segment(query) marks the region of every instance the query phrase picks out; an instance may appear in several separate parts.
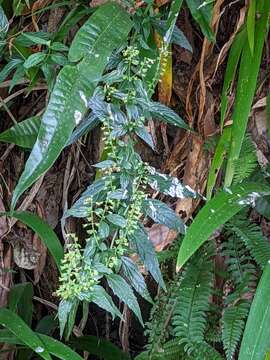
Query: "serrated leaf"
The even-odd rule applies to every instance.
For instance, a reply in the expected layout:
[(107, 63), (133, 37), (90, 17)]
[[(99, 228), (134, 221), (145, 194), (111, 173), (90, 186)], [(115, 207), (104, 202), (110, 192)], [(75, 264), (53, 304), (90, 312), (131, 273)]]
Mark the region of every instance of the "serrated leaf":
[[(99, 7), (91, 18), (87, 23), (92, 25), (89, 27), (96, 30), (93, 32), (86, 32), (84, 27), (81, 28), (73, 41), (69, 55), (75, 62), (78, 54), (80, 60), (83, 54), (87, 56), (76, 66), (67, 65), (60, 71), (46, 111), (42, 119), (40, 128), (37, 140), (29, 157), (26, 163), (24, 171), (20, 178), (19, 182), (13, 193), (12, 208), (14, 209), (17, 201), (21, 194), (43, 174), (53, 164), (68, 141), (74, 128), (82, 119), (87, 110), (87, 99), (91, 97), (95, 86), (105, 67), (109, 57), (114, 49), (121, 45), (129, 33), (131, 26), (128, 14), (124, 12), (121, 7), (116, 4), (107, 3), (103, 6)], [(85, 49), (80, 42), (82, 38), (86, 41), (87, 47), (87, 54), (86, 54)], [(118, 13), (117, 18), (111, 16), (113, 11)], [(80, 50), (80, 54), (76, 53)]]
[(36, 215), (28, 212), (18, 211), (12, 211), (14, 212), (0, 213), (0, 216), (8, 216), (13, 217), (19, 220), (29, 227), (38, 234), (40, 238), (47, 247), (55, 261), (56, 264), (59, 270), (61, 265), (61, 260), (64, 256), (64, 252), (61, 244), (57, 236), (50, 226), (42, 219)]
[(156, 102), (151, 102), (149, 105), (148, 110), (152, 115), (154, 117), (171, 125), (182, 128), (187, 129), (189, 129), (188, 125), (184, 122), (184, 121), (178, 114), (168, 107), (160, 103)]
[(72, 301), (66, 300), (61, 300), (58, 307), (58, 316), (60, 328), (60, 338), (62, 338), (70, 313), (74, 304)]
[(146, 127), (140, 127), (135, 130), (135, 132), (137, 135), (139, 137), (147, 144), (151, 147), (152, 150), (155, 150), (155, 148), (151, 134), (144, 128)]
[(127, 225), (127, 221), (126, 220), (123, 216), (116, 214), (108, 214), (110, 215), (106, 215), (108, 216), (106, 217), (108, 221), (117, 226), (121, 228), (123, 228)]
[(123, 273), (134, 289), (145, 299), (149, 302), (153, 304), (153, 302), (149, 293), (143, 276), (139, 270), (137, 266), (130, 258), (126, 257), (121, 257), (122, 263), (122, 267)]
[(147, 199), (143, 201), (142, 209), (145, 215), (150, 217), (155, 223), (162, 224), (168, 227), (169, 228), (174, 230), (183, 234), (186, 232), (186, 227), (178, 215), (170, 208), (164, 203), (158, 200), (154, 199)]
[(109, 226), (105, 221), (101, 221), (99, 227), (99, 229), (98, 229), (100, 237), (103, 239), (107, 238), (109, 236), (110, 230)]
[(92, 301), (101, 308), (111, 313), (113, 319), (117, 316), (122, 319), (122, 315), (114, 304), (112, 299), (110, 295), (104, 290), (104, 288), (98, 285), (95, 285), (93, 291), (91, 295), (91, 301)]
[(115, 274), (111, 274), (111, 275), (106, 276), (107, 281), (114, 294), (132, 310), (139, 320), (143, 327), (143, 322), (139, 305), (131, 287), (128, 284), (120, 275)]
[(0, 311), (0, 324), (9, 330), (25, 344), (34, 351), (42, 358), (46, 360), (52, 360), (52, 359), (49, 353), (41, 339), (33, 332), (21, 318), (11, 311), (6, 309), (1, 308)]
[(142, 226), (133, 231), (135, 232), (128, 236), (129, 240), (143, 263), (145, 267), (150, 273), (157, 283), (164, 289), (166, 289), (166, 287), (159, 267), (159, 263), (156, 255), (155, 250), (147, 234)]
[(80, 138), (98, 125), (100, 121), (96, 115), (92, 114), (90, 114), (90, 115), (83, 120), (82, 120), (78, 126), (73, 132), (69, 140), (66, 145), (67, 146), (68, 146), (74, 143), (80, 139)]
[(267, 352), (270, 347), (270, 329), (269, 325), (270, 319), (270, 284), (269, 280), (270, 276), (270, 264), (268, 263), (264, 270), (263, 274), (257, 287), (256, 293), (251, 306), (248, 318), (244, 332), (243, 338), (240, 349), (239, 360), (260, 360), (265, 358)]
[(31, 68), (32, 67), (36, 66), (40, 64), (46, 59), (47, 56), (48, 55), (42, 52), (38, 52), (40, 53), (36, 53), (29, 56), (24, 63), (24, 68), (27, 69)]
[(245, 183), (233, 186), (229, 189), (223, 190), (221, 191), (209, 201), (204, 206), (200, 211), (189, 228), (180, 248), (177, 261), (177, 268), (180, 269), (200, 247), (212, 234), (217, 229), (243, 208), (250, 205), (255, 205), (255, 200), (261, 196), (270, 194), (270, 188), (262, 184), (254, 183)]
[(93, 197), (93, 201), (97, 201), (97, 197), (106, 187), (106, 178), (102, 178), (95, 181), (90, 185), (88, 187), (82, 194), (79, 199), (73, 205), (70, 209), (65, 212), (64, 217), (74, 216), (75, 217), (87, 217), (89, 214), (89, 199)]
[(39, 130), (40, 122), (40, 116), (35, 116), (24, 120), (15, 125), (9, 129), (5, 131), (0, 134), (0, 142), (12, 143), (24, 148), (30, 149), (34, 146), (37, 136)]

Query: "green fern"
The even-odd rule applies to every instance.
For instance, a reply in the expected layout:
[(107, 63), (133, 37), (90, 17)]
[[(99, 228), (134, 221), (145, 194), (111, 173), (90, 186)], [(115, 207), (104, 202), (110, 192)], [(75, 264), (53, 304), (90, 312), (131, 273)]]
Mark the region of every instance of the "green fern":
[(187, 350), (187, 352), (191, 358), (193, 360), (224, 360), (220, 353), (214, 348), (206, 342), (200, 342), (202, 343), (189, 344), (189, 350)]
[(257, 225), (252, 223), (247, 219), (245, 215), (241, 214), (242, 215), (235, 216), (231, 222), (227, 226), (233, 232), (243, 241), (250, 252), (255, 261), (263, 268), (267, 263), (270, 259), (270, 245), (261, 231), (260, 227)]
[(200, 251), (189, 263), (183, 275), (184, 278), (180, 286), (179, 293), (173, 316), (173, 324), (175, 336), (181, 338), (181, 341), (186, 343), (195, 342), (202, 342), (204, 339), (204, 333), (207, 325), (206, 318), (206, 313), (209, 309), (209, 299), (212, 292), (213, 276), (213, 262), (209, 257), (209, 251), (204, 252)]
[(244, 180), (248, 178), (254, 171), (255, 169), (258, 165), (256, 153), (255, 148), (252, 142), (251, 138), (249, 134), (247, 134), (243, 142), (241, 151), (239, 159), (235, 161), (234, 172), (234, 177), (233, 182), (236, 183), (240, 183)]
[(243, 301), (236, 306), (227, 307), (224, 311), (222, 318), (222, 338), (227, 360), (232, 360), (238, 344), (242, 335), (245, 324), (246, 317), (247, 317), (250, 305), (248, 301)]

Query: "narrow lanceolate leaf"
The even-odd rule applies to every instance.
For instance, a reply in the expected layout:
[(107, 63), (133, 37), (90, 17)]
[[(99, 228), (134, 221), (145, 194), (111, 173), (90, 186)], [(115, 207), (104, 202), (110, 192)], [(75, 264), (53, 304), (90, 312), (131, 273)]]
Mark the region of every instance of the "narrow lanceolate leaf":
[(160, 103), (156, 102), (151, 102), (149, 105), (149, 109), (148, 109), (152, 116), (164, 122), (174, 126), (186, 129), (189, 129), (188, 125), (187, 125), (181, 117), (174, 111), (170, 108)]
[(121, 314), (118, 309), (115, 305), (111, 297), (105, 290), (102, 286), (96, 285), (95, 285), (93, 290), (93, 294), (91, 294), (91, 301), (92, 301), (101, 308), (111, 313), (113, 319), (117, 316), (121, 318), (122, 318)]
[(75, 66), (67, 65), (60, 71), (46, 111), (43, 116), (37, 140), (28, 159), (18, 184), (13, 193), (12, 206), (14, 208), (18, 199), (22, 193), (52, 166), (69, 139), (75, 126), (79, 124), (87, 110), (87, 101), (92, 96), (94, 88), (103, 72), (109, 57), (114, 49), (121, 45), (125, 40), (131, 28), (131, 22), (128, 15), (121, 7), (114, 3), (109, 3), (99, 8), (87, 23), (88, 25), (83, 26), (76, 35), (71, 47), (68, 58), (72, 61), (83, 59), (79, 64)]
[(229, 100), (228, 98), (230, 94), (234, 80), (236, 72), (243, 48), (246, 41), (247, 36), (246, 29), (244, 29), (237, 34), (235, 38), (231, 47), (227, 64), (223, 85), (221, 97), (221, 131), (223, 128), (225, 119), (228, 107)]
[(40, 124), (40, 117), (36, 116), (24, 120), (5, 131), (0, 134), (0, 142), (12, 143), (24, 148), (31, 149), (35, 144)]
[(4, 213), (0, 213), (0, 216), (4, 216), (2, 215), (13, 217), (24, 223), (26, 225), (30, 227), (33, 231), (37, 233), (40, 238), (47, 247), (49, 251), (54, 259), (58, 269), (60, 269), (61, 261), (63, 257), (64, 253), (62, 246), (57, 236), (50, 226), (42, 219), (36, 215), (28, 212), (24, 212), (14, 211), (15, 212)]
[(212, 160), (211, 165), (208, 176), (207, 187), (207, 199), (210, 200), (216, 181), (220, 169), (222, 165), (227, 152), (228, 151), (231, 137), (231, 127), (226, 127), (223, 132), (220, 138), (216, 147), (214, 156)]
[(8, 31), (9, 26), (9, 22), (6, 16), (2, 7), (1, 5), (0, 8), (0, 39), (4, 39)]
[(108, 284), (112, 290), (114, 294), (132, 310), (139, 320), (143, 326), (143, 322), (139, 305), (132, 289), (124, 279), (119, 275), (115, 274), (111, 274), (106, 277)]
[(177, 263), (177, 269), (179, 270), (200, 247), (213, 233), (216, 230), (244, 207), (246, 206), (255, 204), (255, 200), (261, 196), (266, 195), (270, 193), (270, 187), (261, 184), (253, 183), (242, 183), (244, 184), (234, 186), (230, 189), (222, 190), (214, 197), (209, 201), (206, 204), (200, 211), (189, 228), (181, 246), (178, 256)]
[(168, 29), (165, 34), (164, 38), (164, 42), (165, 46), (168, 46), (170, 43), (172, 39), (173, 34), (178, 16), (183, 2), (183, 0), (174, 0), (171, 5), (170, 12), (167, 21), (166, 28)]
[(17, 313), (30, 327), (32, 322), (33, 308), (32, 300), (33, 296), (33, 287), (32, 283), (28, 282), (25, 283), (17, 284), (11, 288), (11, 289), (8, 294), (8, 307), (12, 312)]
[(270, 8), (270, 4), (269, 0), (262, 0), (257, 3), (256, 12), (260, 15), (255, 27), (255, 34), (254, 53), (252, 55), (248, 41), (246, 41), (243, 49), (240, 66), (237, 89), (232, 119), (233, 119), (231, 144), (225, 178), (225, 185), (230, 186), (233, 179), (235, 162), (239, 157), (246, 130), (249, 115), (253, 99), (256, 89), (257, 79), (261, 62), (263, 48), (265, 39), (268, 32), (268, 21)]
[(253, 55), (254, 49), (254, 44), (255, 28), (256, 10), (256, 0), (251, 0), (249, 4), (249, 8), (247, 18), (247, 32), (249, 44), (251, 52), (252, 56)]
[(49, 353), (41, 339), (33, 332), (21, 318), (11, 311), (6, 309), (1, 308), (0, 311), (0, 324), (9, 330), (19, 339), (26, 345), (38, 354), (42, 358), (46, 360), (52, 360), (52, 359)]
[(265, 268), (265, 269), (261, 278), (254, 297), (249, 314), (242, 341), (240, 351), (239, 360), (258, 360), (265, 359), (266, 354), (270, 347), (270, 326), (269, 328), (270, 318), (270, 263)]

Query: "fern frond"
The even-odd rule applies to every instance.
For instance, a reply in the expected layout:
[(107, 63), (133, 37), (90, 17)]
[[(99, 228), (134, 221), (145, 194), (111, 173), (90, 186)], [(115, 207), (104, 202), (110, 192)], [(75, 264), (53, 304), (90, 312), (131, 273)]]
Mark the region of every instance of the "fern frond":
[(174, 332), (175, 336), (181, 338), (183, 342), (189, 343), (192, 342), (202, 342), (204, 338), (204, 334), (207, 324), (206, 317), (206, 313), (209, 309), (209, 302), (212, 291), (213, 277), (213, 261), (209, 259), (209, 252), (207, 251), (203, 253), (200, 251), (188, 264), (183, 276), (183, 280), (180, 286), (177, 302), (175, 306), (172, 324), (173, 322)]
[(227, 360), (232, 360), (235, 352), (238, 345), (244, 329), (246, 317), (247, 317), (250, 305), (248, 301), (243, 301), (237, 305), (228, 307), (225, 309), (222, 318), (222, 338), (223, 344), (225, 351)]
[(188, 353), (192, 360), (224, 360), (221, 354), (214, 348), (206, 342), (204, 341), (205, 342), (197, 343), (191, 343), (186, 346), (187, 347), (188, 345), (188, 349), (186, 348), (187, 353)]
[(270, 259), (270, 244), (262, 233), (259, 226), (250, 222), (247, 218), (242, 215), (238, 215), (233, 218), (233, 220), (226, 226), (230, 226), (230, 231), (234, 232), (245, 244), (255, 261), (263, 268), (267, 264)]
[(248, 276), (250, 284), (254, 282), (256, 278), (256, 269), (249, 254), (248, 254), (244, 244), (238, 237), (234, 235), (229, 236), (228, 240), (222, 244), (222, 254), (225, 258), (225, 263), (230, 274), (235, 284), (235, 285), (241, 285)]
[(239, 183), (250, 176), (254, 171), (258, 165), (256, 153), (256, 151), (249, 134), (247, 134), (243, 142), (240, 155), (238, 160), (235, 161), (235, 164), (234, 169), (235, 169), (233, 182), (235, 183)]

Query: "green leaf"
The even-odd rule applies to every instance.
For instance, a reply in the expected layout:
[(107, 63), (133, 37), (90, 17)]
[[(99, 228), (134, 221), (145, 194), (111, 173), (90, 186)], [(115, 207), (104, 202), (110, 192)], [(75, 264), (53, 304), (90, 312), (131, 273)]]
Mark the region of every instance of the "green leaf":
[(146, 284), (143, 276), (139, 270), (137, 266), (130, 258), (126, 257), (121, 257), (122, 263), (122, 267), (123, 273), (134, 289), (145, 299), (149, 302), (153, 304), (153, 302), (149, 293), (147, 289), (147, 285)]
[(62, 338), (66, 324), (67, 324), (68, 318), (74, 304), (73, 302), (66, 300), (61, 300), (58, 307), (58, 314), (60, 329), (60, 338)]
[(183, 234), (186, 232), (186, 227), (178, 215), (164, 203), (158, 200), (154, 199), (147, 199), (145, 200), (144, 200), (142, 209), (145, 215), (150, 217), (153, 221), (159, 224), (163, 224), (169, 228), (174, 230)]
[(53, 42), (50, 47), (51, 50), (56, 51), (69, 51), (69, 47), (60, 42)]
[(189, 228), (179, 251), (177, 262), (177, 269), (179, 270), (211, 235), (217, 229), (243, 208), (249, 205), (254, 205), (256, 199), (263, 195), (270, 194), (270, 188), (262, 184), (252, 183), (244, 183), (242, 184), (233, 186), (231, 189), (222, 190), (214, 197), (209, 201), (206, 204), (200, 211)]
[(212, 160), (211, 165), (208, 176), (207, 187), (207, 199), (210, 200), (216, 181), (220, 169), (222, 165), (229, 147), (230, 140), (231, 136), (231, 127), (226, 127), (223, 132), (220, 138), (216, 147), (214, 156)]
[(193, 18), (197, 21), (200, 26), (203, 33), (210, 41), (215, 41), (215, 36), (212, 30), (211, 25), (212, 15), (212, 11), (213, 7), (212, 2), (208, 2), (206, 1), (202, 2), (202, 0), (186, 0), (186, 2), (189, 8)]
[[(109, 57), (114, 49), (121, 45), (126, 38), (131, 28), (131, 23), (128, 15), (121, 7), (116, 4), (107, 3), (99, 8), (87, 23), (93, 31), (87, 32), (83, 26), (76, 35), (71, 47), (69, 55), (74, 61), (79, 60), (84, 55), (88, 55), (76, 66), (67, 65), (60, 71), (46, 111), (43, 116), (37, 140), (29, 157), (26, 163), (24, 171), (20, 178), (19, 182), (13, 193), (12, 208), (14, 209), (17, 201), (21, 194), (52, 166), (69, 139), (74, 128), (82, 119), (87, 110), (87, 101), (91, 96), (95, 86), (105, 67)], [(87, 53), (81, 42), (83, 38), (87, 45)], [(78, 60), (77, 57), (77, 51), (81, 52)], [(117, 17), (111, 15), (117, 12)]]
[(48, 46), (50, 45), (50, 41), (49, 40), (42, 38), (44, 37), (39, 37), (37, 33), (30, 33), (24, 32), (26, 33), (22, 33), (21, 36), (24, 37), (29, 40), (33, 44), (39, 44)]
[(4, 66), (0, 72), (0, 83), (1, 83), (6, 79), (13, 69), (15, 69), (18, 65), (23, 63), (23, 61), (24, 60), (15, 58), (13, 59), (12, 59)]
[(151, 134), (144, 128), (146, 127), (140, 127), (135, 130), (135, 131), (138, 137), (142, 139), (146, 144), (150, 146), (152, 150), (155, 150), (155, 148)]
[(46, 54), (42, 52), (38, 52), (38, 53), (33, 54), (28, 57), (24, 63), (24, 68), (27, 69), (28, 69), (37, 65), (41, 64), (46, 58), (47, 54)]
[(243, 338), (240, 349), (239, 360), (260, 360), (265, 358), (267, 352), (270, 347), (270, 326), (269, 328), (270, 318), (270, 266), (269, 262), (264, 271), (256, 290), (255, 296), (252, 303), (247, 322), (245, 329)]
[[(123, 8), (115, 3), (108, 2), (96, 11), (84, 25), (80, 29), (77, 33), (71, 45), (68, 56), (70, 61), (75, 62), (80, 60), (85, 57), (91, 59), (96, 62), (107, 62), (106, 57), (104, 60), (104, 54), (108, 55), (118, 46), (122, 45), (130, 29), (132, 24), (127, 13), (123, 9)], [(110, 49), (109, 53), (106, 49)]]
[(270, 7), (270, 2), (267, 0), (262, 0), (257, 3), (257, 12), (260, 16), (255, 28), (255, 33), (254, 54), (252, 55), (248, 41), (246, 41), (242, 52), (242, 55), (240, 65), (238, 81), (233, 113), (232, 118), (233, 122), (232, 131), (231, 145), (228, 160), (225, 178), (225, 186), (230, 186), (233, 179), (235, 163), (239, 157), (247, 126), (250, 111), (253, 99), (256, 89), (257, 79), (260, 67), (265, 38), (268, 32), (268, 22)]
[(247, 34), (251, 53), (253, 56), (254, 51), (254, 47), (255, 29), (256, 11), (256, 0), (251, 0), (249, 4), (249, 7), (247, 17)]
[(164, 289), (166, 289), (166, 287), (159, 267), (159, 263), (156, 254), (155, 250), (147, 234), (142, 226), (137, 228), (132, 235), (129, 235), (129, 240), (135, 249), (139, 256), (145, 267), (150, 273), (157, 283)]
[(0, 311), (0, 324), (11, 331), (11, 332), (25, 344), (34, 351), (41, 357), (46, 360), (52, 360), (52, 359), (45, 345), (41, 339), (33, 332), (21, 318), (11, 311), (6, 309), (1, 308)]
[(40, 116), (35, 116), (24, 120), (15, 125), (9, 129), (5, 131), (0, 134), (0, 141), (15, 144), (23, 148), (30, 149), (34, 146), (38, 134), (40, 123)]
[(18, 314), (30, 327), (32, 322), (33, 303), (32, 305), (33, 289), (33, 285), (30, 283), (23, 283), (21, 284), (17, 284), (11, 288), (11, 289), (8, 295), (8, 307), (13, 313), (18, 312)]
[(106, 217), (108, 221), (117, 226), (121, 228), (124, 228), (125, 227), (127, 223), (126, 219), (122, 216), (117, 214), (108, 214), (110, 215), (106, 215), (108, 216)]
[(110, 342), (109, 341), (93, 336), (87, 335), (71, 340), (70, 344), (77, 349), (83, 351), (87, 351), (91, 355), (97, 356), (101, 359), (108, 360), (128, 360), (130, 359), (129, 355), (120, 350), (120, 349)]
[(231, 47), (229, 54), (223, 85), (221, 97), (221, 131), (223, 128), (225, 119), (228, 107), (228, 97), (231, 91), (237, 68), (241, 55), (247, 36), (246, 29), (244, 29), (238, 33), (235, 38)]
[(268, 196), (260, 198), (256, 201), (256, 205), (255, 208), (258, 213), (265, 217), (269, 220), (270, 220), (270, 197)]
[(158, 119), (171, 125), (186, 129), (189, 129), (188, 125), (184, 122), (184, 121), (178, 114), (168, 107), (160, 103), (156, 102), (151, 102), (148, 107), (148, 109), (152, 116), (157, 118)]
[(15, 212), (0, 213), (0, 216), (4, 216), (2, 215), (13, 217), (17, 219), (25, 224), (30, 227), (33, 231), (37, 233), (40, 238), (47, 247), (55, 261), (56, 264), (59, 270), (60, 269), (61, 261), (64, 255), (64, 252), (61, 244), (56, 234), (46, 222), (42, 219), (36, 215), (28, 212), (18, 211), (13, 211)]
[(117, 316), (122, 319), (122, 315), (114, 304), (112, 299), (110, 295), (104, 290), (104, 288), (98, 285), (95, 285), (94, 288), (93, 292), (91, 295), (90, 299), (97, 305), (101, 308), (111, 313), (113, 319)]
[(0, 38), (2, 41), (5, 37), (8, 31), (9, 27), (9, 23), (4, 11), (1, 5), (0, 7)]
[(164, 36), (164, 42), (167, 47), (170, 43), (172, 39), (176, 23), (180, 10), (182, 6), (183, 0), (174, 0), (171, 5), (170, 10), (170, 12), (167, 20), (166, 27), (167, 30)]
[(139, 305), (131, 287), (128, 284), (120, 275), (115, 274), (111, 274), (111, 275), (106, 276), (107, 281), (114, 294), (132, 310), (139, 320), (143, 327), (143, 322)]

